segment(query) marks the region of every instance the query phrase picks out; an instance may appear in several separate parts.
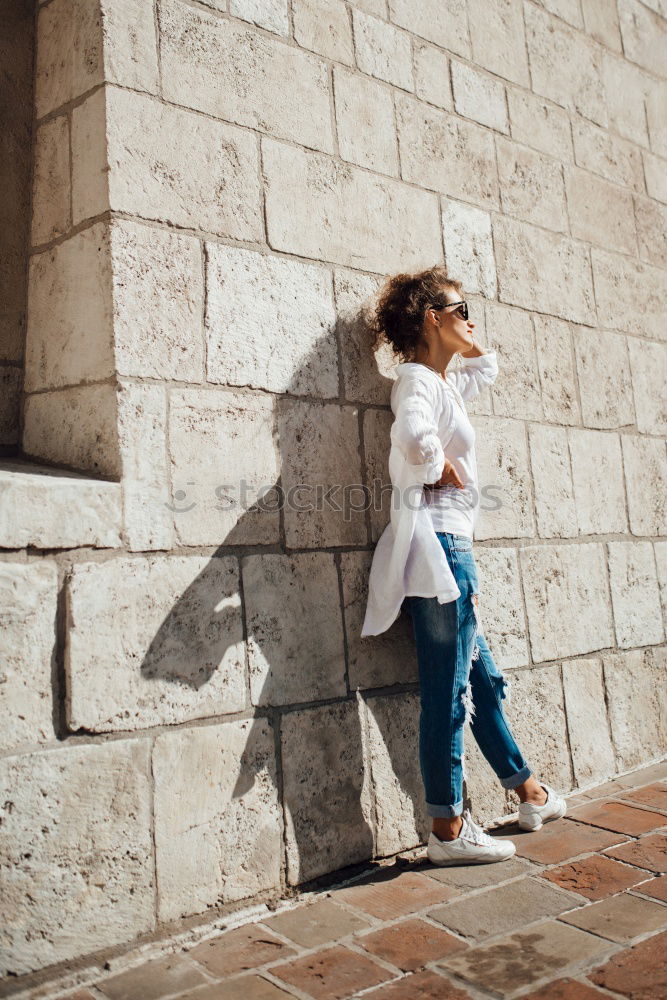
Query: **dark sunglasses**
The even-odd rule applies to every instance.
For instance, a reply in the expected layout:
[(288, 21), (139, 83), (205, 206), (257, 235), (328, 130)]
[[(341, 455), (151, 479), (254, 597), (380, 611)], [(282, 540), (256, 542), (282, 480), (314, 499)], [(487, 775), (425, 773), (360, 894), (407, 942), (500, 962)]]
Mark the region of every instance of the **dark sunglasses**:
[(440, 312), (444, 309), (447, 309), (452, 306), (457, 306), (458, 308), (454, 311), (459, 313), (464, 320), (468, 320), (468, 306), (466, 300), (461, 300), (463, 301), (452, 303), (447, 303), (440, 307), (428, 307)]

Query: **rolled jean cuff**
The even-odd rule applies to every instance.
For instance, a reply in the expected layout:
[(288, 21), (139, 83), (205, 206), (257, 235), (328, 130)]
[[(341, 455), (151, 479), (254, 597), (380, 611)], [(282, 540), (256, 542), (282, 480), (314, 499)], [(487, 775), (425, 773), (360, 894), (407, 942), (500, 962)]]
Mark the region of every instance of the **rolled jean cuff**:
[(507, 789), (511, 789), (523, 783), (533, 772), (530, 766), (526, 765), (514, 774), (506, 778), (501, 778), (499, 779), (501, 786)]
[(426, 803), (427, 811), (428, 815), (433, 818), (452, 818), (462, 814), (463, 806), (463, 800), (461, 800), (453, 805), (442, 804), (444, 805), (436, 804)]

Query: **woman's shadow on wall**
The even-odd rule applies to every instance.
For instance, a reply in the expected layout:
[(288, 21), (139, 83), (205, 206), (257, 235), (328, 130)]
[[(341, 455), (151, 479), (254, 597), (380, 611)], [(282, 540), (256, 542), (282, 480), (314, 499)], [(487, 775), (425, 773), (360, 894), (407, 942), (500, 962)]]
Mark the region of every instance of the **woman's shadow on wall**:
[[(207, 395), (202, 422), (212, 429), (210, 450), (193, 431), (192, 462), (174, 470), (171, 505), (177, 543), (202, 547), (222, 541), (172, 607), (146, 650), (140, 669), (144, 678), (172, 683), (188, 705), (188, 717), (224, 722), (228, 713), (253, 714), (233, 783), (232, 799), (243, 800), (259, 780), (257, 768), (267, 766), (284, 810), (288, 882), (297, 884), (356, 863), (419, 845), (429, 834), (419, 775), (417, 666), (410, 619), (404, 612), (383, 635), (361, 638), (372, 551), (389, 518), (391, 487), (388, 470), (392, 358), (373, 354), (367, 299), (323, 331), (307, 357), (280, 383), (279, 358), (268, 358), (276, 378), (268, 392), (230, 373), (234, 383)], [(272, 728), (277, 758), (276, 771), (266, 761), (267, 721)], [(192, 557), (173, 555), (164, 562), (176, 569)]]

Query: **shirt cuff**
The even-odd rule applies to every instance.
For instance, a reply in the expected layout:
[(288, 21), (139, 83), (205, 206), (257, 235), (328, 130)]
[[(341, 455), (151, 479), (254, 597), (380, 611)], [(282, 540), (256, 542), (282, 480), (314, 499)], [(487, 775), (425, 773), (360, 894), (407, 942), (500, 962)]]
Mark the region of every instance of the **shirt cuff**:
[(488, 367), (490, 364), (496, 366), (497, 364), (497, 355), (495, 350), (490, 350), (479, 356), (471, 357), (461, 357), (463, 367), (476, 367), (481, 368)]

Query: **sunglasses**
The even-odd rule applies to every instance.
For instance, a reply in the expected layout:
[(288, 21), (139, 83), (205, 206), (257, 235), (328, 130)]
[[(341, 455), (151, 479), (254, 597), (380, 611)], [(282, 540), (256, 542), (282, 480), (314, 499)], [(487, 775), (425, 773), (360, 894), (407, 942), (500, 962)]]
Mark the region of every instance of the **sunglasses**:
[(448, 309), (452, 306), (458, 306), (454, 311), (459, 313), (464, 320), (468, 320), (468, 306), (466, 300), (461, 300), (463, 301), (452, 303), (447, 303), (440, 307), (428, 307), (440, 312), (444, 309)]

